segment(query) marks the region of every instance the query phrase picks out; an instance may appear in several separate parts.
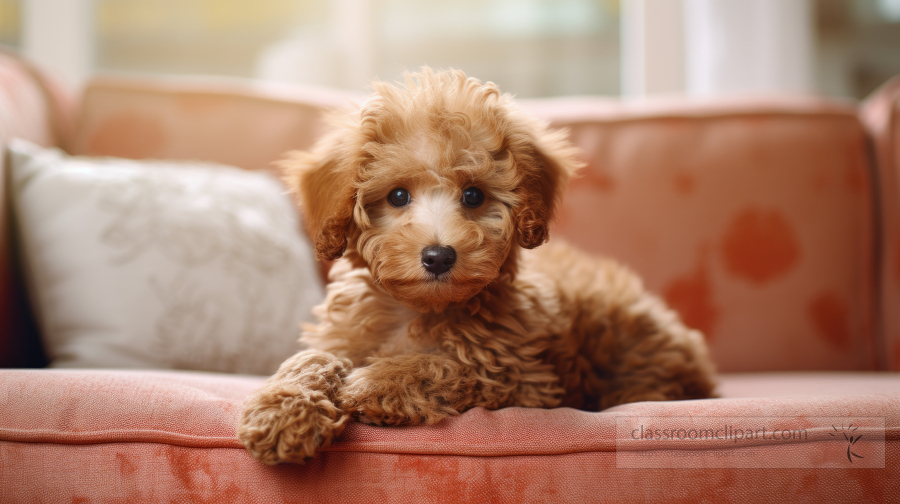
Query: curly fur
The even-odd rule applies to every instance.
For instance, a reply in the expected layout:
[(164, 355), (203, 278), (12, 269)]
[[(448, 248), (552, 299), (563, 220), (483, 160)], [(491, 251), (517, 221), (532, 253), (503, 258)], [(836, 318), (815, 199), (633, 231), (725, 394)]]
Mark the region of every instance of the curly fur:
[[(713, 369), (701, 334), (684, 326), (676, 314), (643, 288), (638, 276), (610, 260), (592, 257), (555, 241), (536, 249), (549, 239), (548, 228), (568, 180), (580, 166), (564, 132), (552, 130), (522, 112), (491, 83), (484, 84), (457, 71), (436, 73), (426, 68), (397, 86), (376, 82), (374, 95), (358, 110), (335, 119), (335, 129), (310, 152), (293, 153), (283, 163), (287, 181), (299, 198), (320, 260), (336, 259), (325, 302), (315, 309), (320, 323), (301, 338), (313, 348), (295, 355), (245, 404), (238, 435), (252, 455), (267, 464), (303, 460), (330, 443), (350, 418), (379, 425), (431, 424), (474, 407), (572, 407), (596, 411), (627, 402), (711, 397), (714, 388)], [(454, 247), (458, 259), (449, 271), (437, 277), (424, 269), (421, 257), (423, 248), (435, 245)], [(461, 204), (462, 191), (474, 185), (486, 193), (485, 203), (474, 209)], [(388, 203), (387, 194), (401, 186), (413, 197), (409, 205), (397, 208)]]

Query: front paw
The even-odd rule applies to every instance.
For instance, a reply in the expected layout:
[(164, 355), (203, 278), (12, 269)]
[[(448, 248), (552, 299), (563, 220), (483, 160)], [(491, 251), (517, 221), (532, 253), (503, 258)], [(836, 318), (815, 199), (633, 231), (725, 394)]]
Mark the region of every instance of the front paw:
[(349, 417), (322, 393), (307, 391), (288, 395), (281, 391), (269, 391), (263, 390), (245, 404), (238, 430), (238, 437), (254, 458), (268, 465), (273, 465), (284, 462), (302, 462), (315, 454), (316, 450), (330, 445), (333, 440), (343, 429)]

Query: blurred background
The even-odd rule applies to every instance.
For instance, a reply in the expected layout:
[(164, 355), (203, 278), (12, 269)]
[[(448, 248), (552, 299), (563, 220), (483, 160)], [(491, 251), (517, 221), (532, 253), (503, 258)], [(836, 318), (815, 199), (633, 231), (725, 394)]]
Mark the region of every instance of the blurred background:
[(452, 2), (433, 0), (0, 0), (0, 43), (24, 53), (73, 87), (97, 72), (210, 75), (278, 81), (363, 91), (373, 78), (396, 80), (402, 71), (426, 64), (436, 68), (457, 67), (522, 98), (588, 94), (638, 98), (656, 95), (704, 96), (740, 92), (807, 92), (859, 99), (900, 71), (900, 0), (456, 0)]

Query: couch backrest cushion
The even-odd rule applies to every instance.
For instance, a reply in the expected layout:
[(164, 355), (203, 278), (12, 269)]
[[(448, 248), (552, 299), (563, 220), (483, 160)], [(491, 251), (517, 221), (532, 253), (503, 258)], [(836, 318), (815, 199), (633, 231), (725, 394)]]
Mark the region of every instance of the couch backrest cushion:
[(881, 313), (880, 319), (883, 338), (884, 365), (895, 371), (900, 371), (900, 76), (885, 84), (863, 103), (861, 116), (871, 134), (877, 161), (880, 192), (882, 237), (880, 253), (881, 265), (880, 303)]
[(75, 107), (74, 100), (27, 62), (12, 53), (0, 51), (0, 151), (0, 240), (0, 367), (41, 367), (46, 363), (30, 310), (22, 289), (21, 279), (16, 268), (12, 251), (9, 206), (5, 160), (5, 146), (10, 138), (19, 137), (44, 146), (57, 146), (65, 148), (71, 139)]
[(554, 234), (592, 252), (609, 255), (634, 268), (644, 277), (647, 285), (679, 310), (686, 323), (704, 331), (721, 371), (876, 369), (874, 332), (873, 195), (866, 135), (852, 106), (800, 98), (755, 100), (742, 98), (724, 102), (627, 105), (561, 103), (547, 118), (569, 129), (574, 142), (583, 150), (587, 168), (569, 187)]
[[(573, 141), (583, 150), (587, 168), (571, 185), (553, 234), (590, 251), (611, 256), (639, 271), (649, 287), (678, 309), (689, 324), (705, 331), (721, 371), (808, 369), (877, 369), (874, 314), (873, 213), (872, 183), (866, 136), (852, 105), (793, 97), (756, 101), (743, 98), (725, 102), (630, 105), (605, 100), (579, 99), (521, 102), (526, 109), (570, 130)], [(74, 150), (76, 154), (210, 160), (251, 169), (266, 169), (287, 150), (308, 148), (323, 130), (322, 111), (363, 99), (357, 95), (250, 87), (240, 85), (103, 78), (87, 86)]]
[(290, 150), (309, 148), (323, 131), (323, 111), (352, 104), (356, 96), (329, 90), (288, 88), (252, 82), (237, 82), (209, 80), (102, 77), (91, 81), (84, 93), (77, 137), (73, 150), (79, 155), (212, 161), (248, 169), (271, 169), (273, 162)]

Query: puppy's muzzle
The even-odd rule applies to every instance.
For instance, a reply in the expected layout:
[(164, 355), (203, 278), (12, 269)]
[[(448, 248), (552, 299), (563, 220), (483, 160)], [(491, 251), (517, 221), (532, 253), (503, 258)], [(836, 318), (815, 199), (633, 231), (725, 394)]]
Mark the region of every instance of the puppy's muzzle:
[(447, 246), (430, 246), (423, 249), (421, 255), (423, 265), (428, 272), (439, 275), (450, 270), (456, 261), (456, 254), (454, 248)]

